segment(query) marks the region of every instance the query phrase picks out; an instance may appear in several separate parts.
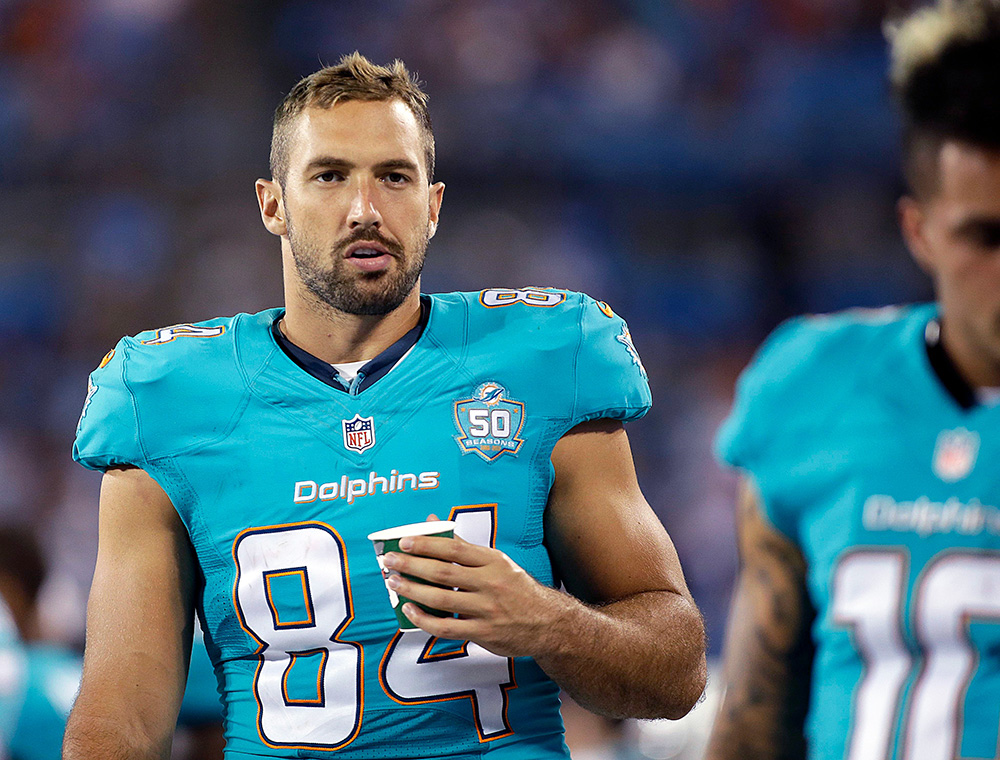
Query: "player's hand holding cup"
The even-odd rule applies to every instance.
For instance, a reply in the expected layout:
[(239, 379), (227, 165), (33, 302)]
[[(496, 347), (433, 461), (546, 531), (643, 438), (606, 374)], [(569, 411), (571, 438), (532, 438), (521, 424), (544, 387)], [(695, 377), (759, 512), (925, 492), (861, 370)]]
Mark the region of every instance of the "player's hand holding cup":
[[(399, 572), (385, 566), (384, 555), (390, 552), (400, 552), (399, 542), (403, 537), (430, 536), (450, 538), (454, 537), (455, 522), (450, 520), (434, 520), (426, 522), (409, 524), (382, 530), (369, 534), (368, 539), (372, 541), (377, 559), (400, 630), (414, 630), (418, 628), (402, 611), (403, 605), (413, 600), (400, 596), (387, 582), (392, 575), (401, 575), (408, 580), (429, 585), (435, 585), (421, 578)], [(451, 616), (451, 613), (435, 609), (413, 602), (426, 612), (439, 617)]]

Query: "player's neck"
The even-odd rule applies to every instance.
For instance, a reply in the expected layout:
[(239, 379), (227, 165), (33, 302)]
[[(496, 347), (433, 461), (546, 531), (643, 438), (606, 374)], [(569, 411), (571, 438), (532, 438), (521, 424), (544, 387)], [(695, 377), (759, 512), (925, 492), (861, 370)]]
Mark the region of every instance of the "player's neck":
[(940, 342), (946, 354), (962, 377), (973, 389), (1000, 387), (1000, 365), (985, 351), (980, 349), (957, 330), (951, 329), (947, 320), (941, 320)]
[(323, 305), (307, 303), (299, 299), (289, 299), (286, 305), (286, 313), (279, 325), (283, 333), (292, 343), (327, 363), (338, 364), (373, 359), (403, 336), (419, 322), (421, 313), (419, 283), (399, 307), (385, 315), (369, 316), (348, 314)]

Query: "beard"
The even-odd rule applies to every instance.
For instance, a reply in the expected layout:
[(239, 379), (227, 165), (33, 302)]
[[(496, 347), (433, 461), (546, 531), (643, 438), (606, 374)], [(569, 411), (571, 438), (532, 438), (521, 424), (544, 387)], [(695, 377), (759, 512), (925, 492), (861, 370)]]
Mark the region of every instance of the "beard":
[[(425, 263), (426, 250), (430, 237), (428, 227), (412, 252), (408, 252), (398, 243), (382, 236), (376, 229), (370, 228), (352, 234), (338, 243), (327, 253), (295, 232), (290, 218), (286, 216), (289, 245), (299, 279), (309, 292), (321, 302), (343, 313), (364, 316), (380, 316), (390, 313), (401, 305), (416, 285)], [(344, 258), (344, 251), (352, 244), (365, 241), (379, 243), (387, 249), (395, 261), (386, 270), (375, 272), (356, 271)]]

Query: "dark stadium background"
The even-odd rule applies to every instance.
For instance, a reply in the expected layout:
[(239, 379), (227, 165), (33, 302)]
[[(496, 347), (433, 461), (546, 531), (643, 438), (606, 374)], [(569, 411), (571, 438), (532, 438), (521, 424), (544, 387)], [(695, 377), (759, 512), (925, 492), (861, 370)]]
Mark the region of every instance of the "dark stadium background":
[(734, 478), (716, 467), (709, 450), (715, 428), (726, 413), (735, 377), (763, 336), (787, 315), (926, 298), (930, 287), (909, 260), (896, 230), (894, 207), (899, 188), (895, 122), (885, 82), (884, 3), (865, 0), (168, 0), (0, 0), (0, 521), (37, 526), (55, 571), (45, 592), (48, 635), (76, 645), (82, 643), (84, 603), (95, 556), (98, 476), (72, 463), (69, 452), (89, 373), (123, 333), (276, 305), (280, 297), (278, 244), (260, 225), (252, 182), (266, 173), (271, 111), (297, 78), (355, 49), (381, 63), (400, 56), (426, 83), (437, 134), (439, 177), (448, 184), (440, 231), (430, 247), (425, 291), (544, 284), (582, 290), (608, 302), (627, 319), (650, 376), (656, 406), (647, 418), (628, 427), (642, 486), (677, 544), (691, 587), (708, 620), (712, 655), (718, 654), (735, 563), (732, 517)]

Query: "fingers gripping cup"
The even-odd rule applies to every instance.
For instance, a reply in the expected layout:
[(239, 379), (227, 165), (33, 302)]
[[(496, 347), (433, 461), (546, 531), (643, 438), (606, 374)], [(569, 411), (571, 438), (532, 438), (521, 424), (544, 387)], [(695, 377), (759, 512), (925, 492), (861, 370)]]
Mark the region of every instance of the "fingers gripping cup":
[[(386, 583), (391, 575), (400, 575), (409, 580), (428, 585), (434, 585), (420, 578), (400, 573), (385, 566), (383, 558), (387, 552), (400, 552), (399, 540), (405, 537), (420, 536), (431, 536), (453, 538), (455, 522), (449, 520), (409, 524), (372, 533), (367, 536), (373, 543), (376, 556), (400, 630), (414, 630), (418, 628), (406, 616), (402, 610), (403, 604), (414, 601), (399, 595)], [(423, 610), (439, 617), (447, 617), (450, 613), (435, 609), (413, 602)]]

